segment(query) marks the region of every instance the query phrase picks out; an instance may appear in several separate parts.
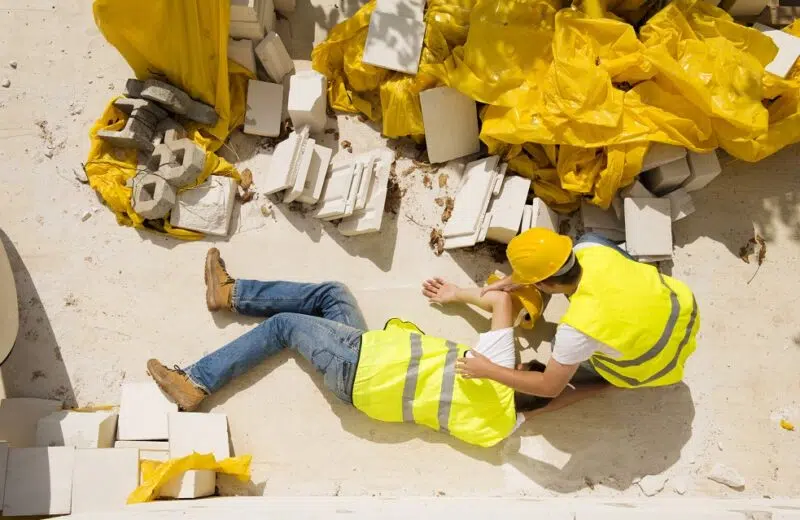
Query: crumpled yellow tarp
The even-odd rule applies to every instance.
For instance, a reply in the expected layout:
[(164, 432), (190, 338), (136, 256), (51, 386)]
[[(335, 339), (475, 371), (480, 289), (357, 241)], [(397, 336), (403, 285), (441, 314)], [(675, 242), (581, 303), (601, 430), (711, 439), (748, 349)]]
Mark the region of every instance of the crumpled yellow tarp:
[[(602, 17), (591, 16), (576, 8), (559, 9), (556, 0), (434, 0), (425, 15), (427, 29), (419, 71), (415, 78), (355, 62), (357, 71), (340, 61), (345, 54), (359, 61), (374, 1), (332, 30), (330, 38), (315, 48), (312, 57), (314, 68), (330, 78), (329, 99), (340, 110), (361, 111), (374, 120), (383, 119), (383, 134), (392, 137), (407, 135), (420, 139), (424, 132), (419, 105), (418, 91), (445, 84), (486, 105), (481, 111), (481, 137), (491, 153), (504, 155), (511, 170), (533, 179), (533, 191), (555, 209), (569, 211), (576, 208), (583, 197), (606, 209), (617, 190), (635, 180), (650, 142), (670, 143), (703, 153), (721, 147), (735, 157), (755, 162), (800, 139), (799, 75), (797, 66), (786, 81), (763, 70), (778, 52), (774, 42), (759, 31), (738, 24), (726, 12), (702, 0), (675, 0), (650, 18), (638, 32), (625, 20), (638, 19), (647, 4), (639, 0), (616, 1)], [(460, 16), (443, 19), (439, 13), (454, 9)], [(786, 31), (797, 33), (797, 23)], [(439, 46), (440, 39), (450, 52)]]
[[(160, 78), (182, 89), (195, 99), (214, 106), (219, 118), (218, 123), (212, 127), (190, 122), (185, 125), (189, 137), (206, 150), (206, 165), (196, 184), (204, 182), (210, 174), (231, 176), (239, 181), (239, 175), (235, 167), (214, 153), (222, 146), (230, 131), (244, 122), (247, 81), (255, 76), (242, 66), (227, 60), (228, 29), (230, 3), (226, 0), (171, 0), (167, 2), (143, 2), (131, 0), (95, 0), (93, 7), (96, 24), (108, 41), (116, 47), (129, 64), (138, 79)], [(113, 106), (113, 98), (90, 132), (91, 145), (85, 169), (91, 187), (100, 194), (110, 209), (114, 211), (120, 224), (138, 227), (145, 226), (145, 220), (133, 211), (130, 200), (131, 190), (126, 184), (137, 172), (137, 154), (135, 150), (115, 149), (95, 136), (100, 129), (117, 130), (123, 128), (127, 116)], [(201, 239), (203, 234), (171, 227), (167, 220), (146, 221), (147, 227), (186, 239)]]
[(144, 460), (140, 462), (141, 485), (130, 494), (127, 500), (127, 504), (136, 504), (154, 500), (158, 495), (159, 490), (172, 479), (190, 470), (212, 470), (218, 473), (232, 475), (243, 481), (250, 480), (250, 464), (252, 459), (251, 455), (232, 457), (217, 461), (213, 454), (202, 454), (194, 453), (185, 457), (173, 459), (163, 462)]

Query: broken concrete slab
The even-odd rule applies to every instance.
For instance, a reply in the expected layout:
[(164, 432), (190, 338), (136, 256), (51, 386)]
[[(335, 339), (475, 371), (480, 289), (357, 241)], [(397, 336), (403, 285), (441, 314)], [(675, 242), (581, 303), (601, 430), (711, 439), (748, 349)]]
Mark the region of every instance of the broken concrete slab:
[(477, 231), (488, 206), (490, 195), (493, 191), (499, 159), (497, 155), (468, 163), (455, 199), (454, 210), (443, 231), (445, 237), (453, 237), (463, 235), (471, 235)]
[(645, 154), (641, 171), (644, 172), (681, 159), (686, 157), (687, 151), (685, 148), (668, 144), (653, 142), (648, 149), (647, 153)]
[(293, 185), (288, 188), (284, 194), (283, 203), (289, 203), (295, 201), (303, 192), (305, 188), (305, 183), (308, 175), (311, 169), (316, 141), (309, 137), (303, 144), (296, 162), (296, 166), (293, 173), (289, 176), (294, 178)]
[(2, 511), (2, 505), (4, 501), (5, 491), (5, 485), (7, 468), (8, 456), (9, 447), (8, 442), (0, 441), (0, 514)]
[(486, 237), (491, 240), (507, 244), (519, 233), (524, 213), (525, 205), (532, 181), (527, 178), (515, 175), (511, 175), (502, 179), (500, 193), (491, 202), (488, 212), (491, 216), (491, 222), (488, 227)]
[(700, 154), (702, 153), (689, 152), (687, 159), (690, 171), (690, 175), (684, 183), (682, 187), (688, 192), (692, 192), (697, 191), (705, 187), (721, 173), (721, 166), (716, 151)]
[(531, 228), (532, 217), (533, 213), (533, 205), (526, 205), (523, 209), (523, 213), (519, 233), (526, 231)]
[(370, 154), (364, 154), (354, 160), (360, 163), (363, 165), (363, 172), (357, 190), (354, 208), (354, 210), (361, 210), (366, 207), (367, 199), (374, 177), (375, 158)]
[(245, 118), (244, 133), (272, 137), (277, 137), (281, 130), (284, 90), (282, 85), (254, 80), (249, 80), (248, 85), (246, 114)]
[(671, 205), (669, 199), (643, 198), (628, 198), (624, 200), (626, 231), (626, 246), (629, 253), (634, 256), (671, 256), (673, 243), (672, 232)]
[(425, 0), (378, 0), (374, 11), (422, 21), (424, 14)]
[(290, 83), (287, 109), (294, 127), (299, 128), (308, 124), (312, 133), (319, 133), (324, 131), (327, 121), (327, 84), (325, 76), (313, 70), (298, 72), (290, 77)]
[(313, 155), (302, 193), (297, 197), (296, 201), (306, 204), (315, 204), (321, 197), (330, 164), (331, 157), (333, 152), (330, 148), (315, 144), (313, 148)]
[(612, 209), (606, 210), (592, 204), (586, 200), (582, 200), (581, 205), (581, 215), (584, 231), (598, 234), (616, 242), (620, 242), (625, 240), (625, 228), (623, 220), (618, 219), (616, 212)]
[(558, 214), (548, 207), (546, 203), (538, 197), (533, 199), (532, 206), (532, 215), (530, 228), (545, 228), (557, 232), (559, 227), (559, 218)]
[(666, 195), (665, 198), (670, 199), (671, 217), (673, 222), (680, 220), (691, 214), (696, 210), (691, 196), (684, 188), (680, 188)]
[[(294, 186), (296, 180), (299, 174), (305, 179), (310, 163), (310, 157), (304, 156), (307, 148), (313, 148), (315, 142), (308, 137), (309, 132), (307, 126), (301, 129), (293, 131), (287, 138), (276, 146), (271, 159), (269, 170), (265, 172), (259, 172), (259, 177), (256, 181), (256, 186), (260, 192), (267, 194), (275, 193)], [(300, 172), (301, 168), (306, 168), (306, 172)]]
[(211, 175), (207, 181), (195, 187), (182, 191), (178, 194), (177, 201), (170, 216), (170, 222), (172, 226), (191, 230), (211, 235), (222, 236), (227, 236), (228, 234), (238, 186), (235, 180), (229, 177)]
[(66, 515), (70, 514), (75, 451), (72, 447), (39, 447), (35, 448), (9, 448), (5, 484), (5, 494), (2, 508), (3, 516), (29, 516)]
[(141, 93), (144, 88), (144, 81), (139, 80), (134, 78), (129, 78), (126, 82), (125, 87), (123, 92), (126, 96), (134, 98), (141, 98)]
[(252, 40), (247, 39), (237, 40), (230, 38), (228, 42), (228, 59), (233, 61), (255, 74), (257, 71), (253, 44)]
[(42, 418), (62, 409), (61, 401), (32, 398), (8, 398), (0, 400), (0, 439), (8, 442), (10, 447), (22, 448), (36, 446), (36, 433), (38, 421)]
[(392, 164), (394, 160), (393, 151), (384, 149), (371, 152), (372, 158), (368, 163), (371, 170), (373, 179), (369, 186), (366, 203), (363, 209), (358, 209), (350, 216), (342, 220), (338, 227), (340, 233), (346, 236), (351, 236), (380, 231), (388, 192), (388, 183)]
[(231, 21), (229, 27), (229, 36), (236, 39), (246, 39), (258, 41), (264, 38), (266, 32), (264, 26), (259, 22), (253, 22)]
[(281, 39), (277, 33), (273, 32), (266, 35), (260, 43), (256, 46), (255, 51), (256, 55), (266, 71), (271, 80), (277, 83), (281, 83), (285, 76), (294, 69), (294, 64), (286, 49)]
[(660, 166), (641, 174), (640, 178), (649, 191), (659, 196), (665, 195), (670, 192), (680, 187), (691, 175), (688, 163), (685, 157), (678, 160)]
[(155, 382), (151, 381), (144, 382), (123, 382), (117, 436), (117, 440), (169, 440), (169, 433), (167, 417), (169, 413), (177, 411), (179, 406), (161, 391)]
[(231, 0), (230, 5), (230, 21), (256, 22), (259, 21), (260, 0)]
[(149, 173), (137, 175), (133, 180), (132, 205), (135, 212), (146, 219), (157, 219), (165, 217), (173, 207), (176, 200), (176, 191), (175, 187), (167, 183), (161, 176)]
[(79, 449), (75, 451), (75, 456), (72, 489), (72, 514), (123, 508), (126, 504), (128, 496), (139, 484), (139, 450), (130, 448), (112, 449)]
[(117, 414), (103, 411), (91, 412), (58, 411), (40, 419), (37, 424), (36, 441), (37, 445), (42, 447), (69, 446), (82, 449), (109, 448), (113, 447), (117, 423)]
[(800, 38), (781, 30), (775, 29), (759, 23), (755, 23), (752, 27), (767, 36), (773, 41), (778, 48), (778, 53), (769, 64), (766, 65), (765, 70), (782, 78), (786, 78), (792, 68), (800, 55)]
[[(168, 143), (185, 138), (187, 135), (185, 128), (173, 119), (168, 117), (159, 122), (156, 127), (153, 142), (155, 145)], [(157, 145), (153, 153), (155, 154), (158, 149)], [(165, 147), (165, 150), (171, 151), (169, 147)], [(170, 156), (169, 152), (166, 156)], [(162, 165), (159, 162), (158, 166)]]
[(146, 111), (153, 117), (159, 121), (167, 117), (167, 112), (155, 104), (147, 100), (134, 98), (119, 98), (114, 101), (114, 106), (126, 114), (131, 115), (139, 111)]
[(159, 103), (170, 111), (180, 115), (187, 115), (192, 100), (189, 95), (182, 90), (168, 83), (153, 79), (147, 79), (145, 83), (140, 95), (142, 98)]
[(196, 182), (198, 178), (202, 173), (205, 166), (206, 153), (204, 149), (188, 138), (184, 138), (167, 142), (165, 144), (170, 150), (172, 154), (167, 163), (162, 162), (159, 168), (158, 173), (163, 179), (176, 188), (190, 185)]
[(428, 157), (431, 163), (440, 163), (478, 152), (480, 148), (478, 127), (477, 110), (475, 101), (451, 87), (440, 87), (420, 92), (420, 98), (426, 141)]
[(420, 20), (377, 11), (372, 12), (362, 58), (363, 62), (374, 66), (406, 73), (413, 75), (418, 71), (423, 41), (426, 27), (424, 22)]
[(350, 162), (333, 168), (327, 180), (321, 197), (313, 217), (323, 220), (334, 220), (352, 215), (359, 185), (362, 177), (364, 164), (356, 162)]

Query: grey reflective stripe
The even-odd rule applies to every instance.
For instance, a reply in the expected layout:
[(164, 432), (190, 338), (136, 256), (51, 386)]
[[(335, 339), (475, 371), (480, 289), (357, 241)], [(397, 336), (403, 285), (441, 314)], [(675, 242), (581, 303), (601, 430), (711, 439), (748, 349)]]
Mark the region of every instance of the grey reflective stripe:
[(645, 385), (658, 379), (666, 375), (676, 367), (679, 361), (682, 350), (689, 341), (696, 319), (698, 311), (696, 301), (693, 296), (692, 309), (689, 321), (686, 327), (683, 337), (676, 350), (675, 356), (659, 371), (643, 381), (636, 380), (630, 377), (624, 376), (618, 373), (603, 362), (597, 359), (591, 361), (598, 367), (628, 384), (633, 387)]
[(658, 274), (662, 284), (670, 291), (670, 314), (660, 337), (654, 345), (644, 353), (636, 359), (622, 360), (616, 360), (606, 356), (600, 355), (599, 357), (604, 363), (620, 367), (638, 366), (652, 359), (662, 352), (669, 342), (673, 334), (680, 312), (680, 306), (677, 294), (672, 289), (665, 281), (661, 273)]
[(455, 380), (455, 365), (458, 355), (457, 343), (447, 340), (446, 345), (448, 349), (445, 359), (438, 412), (438, 419), (440, 431), (449, 433), (448, 427), (454, 390)]
[(413, 408), (416, 392), (418, 382), (420, 361), (423, 354), (422, 343), (422, 338), (419, 334), (410, 333), (410, 358), (405, 380), (402, 397), (402, 416), (404, 422), (414, 422)]

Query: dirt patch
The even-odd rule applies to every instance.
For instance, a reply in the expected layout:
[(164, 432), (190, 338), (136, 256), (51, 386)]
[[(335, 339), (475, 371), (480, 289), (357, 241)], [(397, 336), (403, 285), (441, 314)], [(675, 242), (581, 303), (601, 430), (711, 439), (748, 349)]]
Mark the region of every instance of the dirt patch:
[(430, 234), (429, 245), (433, 251), (436, 256), (441, 256), (444, 250), (444, 238), (441, 230), (437, 229), (433, 229)]

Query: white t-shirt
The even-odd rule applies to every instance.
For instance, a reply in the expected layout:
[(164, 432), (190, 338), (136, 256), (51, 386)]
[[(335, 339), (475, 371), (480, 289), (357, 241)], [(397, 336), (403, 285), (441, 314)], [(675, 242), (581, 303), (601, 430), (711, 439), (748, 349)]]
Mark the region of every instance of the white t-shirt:
[[(478, 342), (474, 350), (485, 356), (491, 361), (496, 364), (511, 369), (515, 368), (516, 355), (515, 352), (514, 328), (505, 328), (480, 334)], [(525, 421), (525, 416), (521, 413), (517, 413), (517, 420), (514, 428), (509, 434), (510, 437)]]
[(583, 333), (569, 325), (564, 324), (560, 324), (557, 328), (553, 345), (552, 354), (553, 359), (564, 365), (572, 365), (580, 363), (589, 359), (597, 351), (614, 359), (618, 359), (621, 355), (619, 351)]

